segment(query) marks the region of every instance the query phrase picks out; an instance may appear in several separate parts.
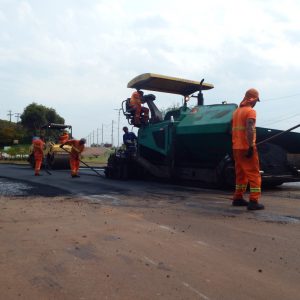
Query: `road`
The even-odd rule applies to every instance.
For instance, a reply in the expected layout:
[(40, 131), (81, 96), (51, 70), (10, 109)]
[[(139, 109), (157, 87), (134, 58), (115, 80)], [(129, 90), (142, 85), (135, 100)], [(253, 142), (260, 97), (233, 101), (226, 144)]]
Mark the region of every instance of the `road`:
[[(142, 181), (113, 181), (100, 177), (88, 170), (81, 170), (81, 178), (71, 178), (68, 171), (55, 171), (50, 175), (35, 177), (28, 166), (0, 165), (0, 176), (8, 178), (15, 184), (10, 190), (11, 196), (0, 196), (0, 265), (1, 269), (0, 280), (1, 298), (6, 299), (265, 299), (298, 299), (300, 290), (300, 187), (296, 184), (284, 185), (280, 188), (264, 191), (262, 201), (266, 206), (266, 210), (253, 212), (230, 206), (231, 192)], [(7, 183), (4, 179), (1, 188), (3, 192)]]

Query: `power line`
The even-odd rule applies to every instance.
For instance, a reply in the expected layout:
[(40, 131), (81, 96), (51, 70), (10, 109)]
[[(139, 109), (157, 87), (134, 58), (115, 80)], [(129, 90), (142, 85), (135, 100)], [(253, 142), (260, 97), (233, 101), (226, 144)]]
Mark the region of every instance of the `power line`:
[(11, 110), (9, 110), (7, 116), (9, 116), (9, 122), (11, 122), (11, 118), (13, 114)]
[(19, 121), (19, 120), (21, 113), (15, 113), (15, 116), (17, 120), (17, 124)]
[(118, 120), (117, 135), (117, 139), (118, 139), (117, 143), (117, 147), (119, 147), (119, 137), (120, 131), (119, 133), (120, 129), (120, 113), (122, 109), (123, 108), (118, 108), (120, 109), (115, 109), (113, 110), (118, 111)]
[(111, 143), (113, 147), (114, 137), (114, 129), (113, 131), (114, 127), (114, 122), (112, 119), (112, 128), (111, 139)]
[(300, 94), (300, 93), (296, 93), (298, 94), (295, 94), (284, 96), (272, 98), (263, 99), (263, 102), (270, 101), (279, 100), (287, 98), (291, 98), (297, 96), (299, 96)]
[(300, 115), (300, 113), (298, 113), (293, 115), (292, 115), (284, 117), (285, 118), (279, 118), (279, 119), (277, 118), (276, 120), (264, 122), (262, 124), (263, 126), (270, 125), (281, 122), (287, 120), (294, 118)]

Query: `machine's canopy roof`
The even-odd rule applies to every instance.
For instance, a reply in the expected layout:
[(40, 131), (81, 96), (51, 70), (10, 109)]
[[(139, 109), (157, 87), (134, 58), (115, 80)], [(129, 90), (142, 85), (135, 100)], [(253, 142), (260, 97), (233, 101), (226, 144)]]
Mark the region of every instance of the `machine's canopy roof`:
[(127, 88), (134, 88), (138, 90), (141, 89), (167, 93), (178, 94), (185, 96), (191, 95), (195, 92), (202, 90), (209, 90), (215, 87), (211, 84), (203, 82), (201, 86), (199, 81), (195, 81), (179, 78), (150, 73), (146, 73), (138, 76), (134, 78), (128, 83)]
[(41, 129), (55, 129), (60, 130), (65, 129), (69, 128), (67, 129), (71, 129), (72, 127), (71, 125), (59, 124), (53, 123), (49, 123), (41, 127)]

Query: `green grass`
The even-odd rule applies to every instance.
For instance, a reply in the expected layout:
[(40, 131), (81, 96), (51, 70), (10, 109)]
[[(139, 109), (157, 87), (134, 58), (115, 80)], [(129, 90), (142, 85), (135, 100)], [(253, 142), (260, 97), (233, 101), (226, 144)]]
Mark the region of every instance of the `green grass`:
[(94, 156), (87, 157), (83, 157), (81, 160), (86, 163), (89, 164), (91, 164), (90, 163), (94, 165), (94, 164), (98, 165), (106, 165), (107, 163), (108, 157), (111, 156), (109, 155), (115, 151), (113, 150), (107, 150), (104, 154), (96, 157)]

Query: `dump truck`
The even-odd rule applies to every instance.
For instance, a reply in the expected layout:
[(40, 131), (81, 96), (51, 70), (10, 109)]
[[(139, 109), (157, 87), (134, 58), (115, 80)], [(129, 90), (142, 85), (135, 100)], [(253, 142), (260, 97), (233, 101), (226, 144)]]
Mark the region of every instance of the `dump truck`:
[[(58, 137), (65, 131), (68, 130), (69, 138), (72, 138), (72, 126), (70, 125), (52, 123), (48, 123), (40, 128), (40, 135), (43, 136), (45, 143), (43, 166), (52, 169), (66, 169), (70, 168), (69, 161), (69, 154), (64, 150), (60, 148), (61, 142)], [(34, 156), (32, 152), (32, 147), (31, 152), (28, 159), (29, 162), (32, 167), (35, 165)], [(65, 144), (64, 148), (68, 151), (71, 151), (71, 146)]]
[[(232, 152), (231, 127), (232, 116), (238, 104), (225, 102), (209, 105), (204, 104), (203, 92), (214, 88), (213, 84), (205, 83), (203, 79), (200, 82), (150, 73), (146, 73), (136, 77), (129, 82), (127, 87), (138, 90), (176, 94), (181, 96), (184, 100), (182, 106), (168, 111), (164, 116), (155, 103), (156, 96), (152, 94), (144, 95), (143, 100), (148, 106), (152, 115), (148, 123), (139, 127), (135, 154), (129, 154), (124, 150), (119, 150), (110, 156), (105, 171), (107, 177), (123, 179), (132, 178), (141, 178), (149, 176), (167, 180), (205, 183), (217, 186), (233, 186), (235, 182), (234, 162)], [(269, 142), (262, 143), (257, 147), (260, 161), (260, 170), (263, 184), (275, 186), (285, 182), (300, 181), (300, 133), (283, 131), (269, 128), (256, 127), (257, 143), (270, 138)], [(133, 112), (130, 107), (128, 98), (122, 102), (123, 113), (129, 123), (133, 125)], [(196, 99), (195, 106), (188, 105), (188, 100), (192, 101)], [(272, 139), (274, 135), (278, 136)]]

